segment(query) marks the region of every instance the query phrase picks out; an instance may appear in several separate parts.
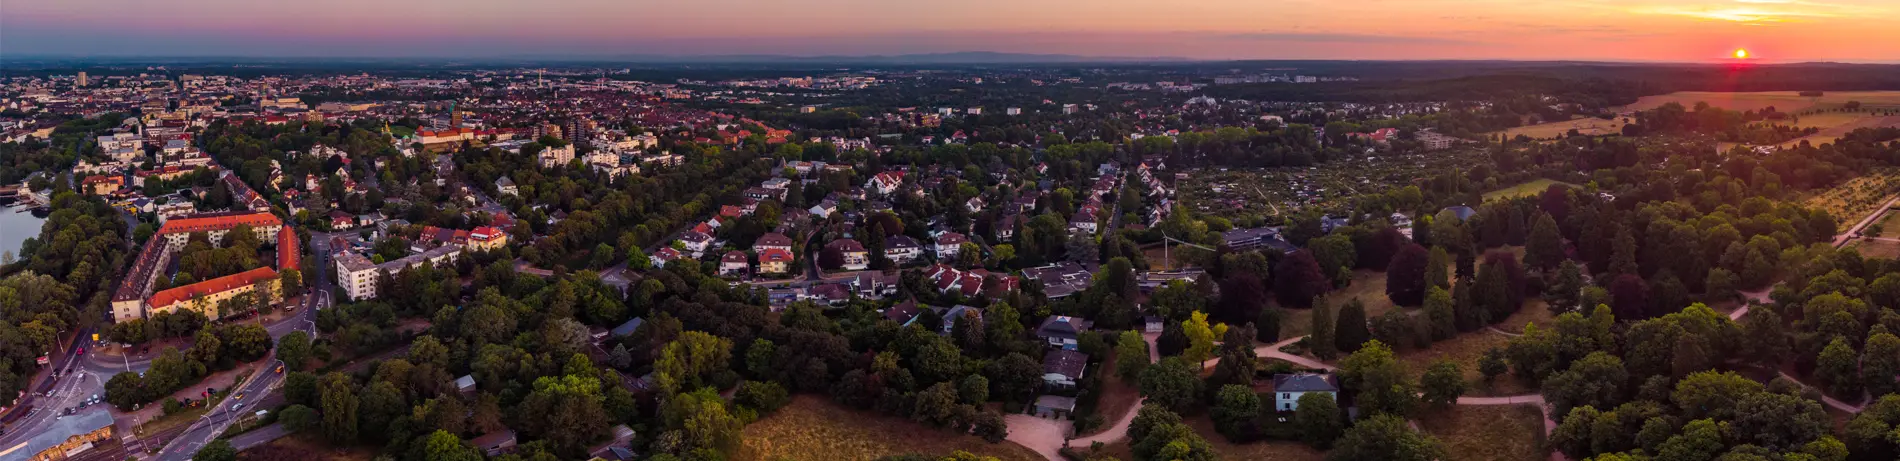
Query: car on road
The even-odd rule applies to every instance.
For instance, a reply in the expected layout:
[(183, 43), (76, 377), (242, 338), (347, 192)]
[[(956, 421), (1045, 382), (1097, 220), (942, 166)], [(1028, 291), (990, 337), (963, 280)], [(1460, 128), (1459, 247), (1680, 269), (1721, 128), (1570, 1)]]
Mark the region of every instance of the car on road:
[(84, 355), (87, 349), (83, 348), (78, 348), (75, 353), (75, 355)]
[(245, 397), (245, 393), (241, 392), (240, 392), (236, 394), (235, 393), (234, 400), (241, 400)]
[(234, 404), (231, 408), (232, 411), (236, 411), (241, 409), (244, 405), (241, 403), (236, 403), (238, 404)]

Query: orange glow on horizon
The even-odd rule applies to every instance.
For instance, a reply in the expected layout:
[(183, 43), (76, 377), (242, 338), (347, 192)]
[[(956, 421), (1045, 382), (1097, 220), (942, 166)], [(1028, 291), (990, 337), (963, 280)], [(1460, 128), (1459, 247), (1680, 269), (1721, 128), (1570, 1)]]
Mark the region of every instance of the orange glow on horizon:
[(1737, 59), (1749, 59), (1749, 52), (1745, 49), (1736, 49), (1734, 52), (1734, 57)]

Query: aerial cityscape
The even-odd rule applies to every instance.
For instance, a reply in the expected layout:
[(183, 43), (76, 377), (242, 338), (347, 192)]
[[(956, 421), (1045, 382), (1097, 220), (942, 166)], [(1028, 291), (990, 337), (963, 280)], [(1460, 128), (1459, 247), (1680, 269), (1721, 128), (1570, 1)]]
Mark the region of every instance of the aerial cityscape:
[(1439, 461), (1900, 461), (1900, 27), (1900, 6), (1877, 0), (1256, 1), (1200, 0), (1164, 4), (1051, 0), (943, 4), (719, 1), (655, 5), (588, 0), (442, 2), (26, 1), (0, 3), (0, 461), (475, 461), (614, 460), (709, 461)]

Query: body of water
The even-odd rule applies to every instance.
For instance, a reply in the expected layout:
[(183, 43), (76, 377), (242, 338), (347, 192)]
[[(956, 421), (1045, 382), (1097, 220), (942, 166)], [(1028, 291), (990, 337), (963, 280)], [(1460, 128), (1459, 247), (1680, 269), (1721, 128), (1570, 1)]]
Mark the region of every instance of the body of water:
[(0, 206), (0, 252), (10, 253), (16, 257), (20, 257), (20, 249), (23, 242), (28, 238), (34, 238), (40, 235), (45, 218), (22, 207), (10, 206)]

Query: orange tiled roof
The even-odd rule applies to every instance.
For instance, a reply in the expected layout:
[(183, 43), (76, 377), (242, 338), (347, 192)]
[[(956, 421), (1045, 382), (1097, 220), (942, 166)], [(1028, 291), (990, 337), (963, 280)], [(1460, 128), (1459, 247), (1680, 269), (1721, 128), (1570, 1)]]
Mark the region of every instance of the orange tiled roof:
[(277, 246), (279, 269), (301, 269), (300, 262), (301, 253), (300, 244), (295, 231), (281, 230), (278, 234), (279, 238)]
[(188, 301), (200, 295), (209, 295), (251, 285), (257, 281), (277, 278), (277, 271), (267, 267), (263, 267), (236, 274), (221, 277), (157, 292), (149, 299), (148, 304), (155, 309), (161, 309), (180, 302)]
[(168, 220), (161, 226), (157, 233), (161, 235), (175, 233), (183, 233), (227, 230), (242, 224), (254, 227), (281, 226), (282, 222), (279, 218), (269, 212), (245, 212), (230, 214), (203, 214), (189, 215)]

